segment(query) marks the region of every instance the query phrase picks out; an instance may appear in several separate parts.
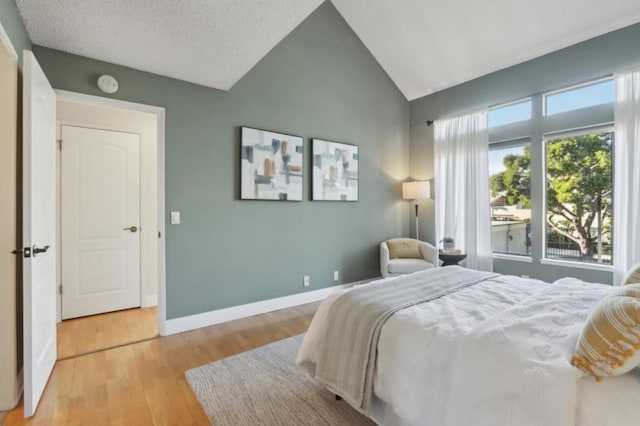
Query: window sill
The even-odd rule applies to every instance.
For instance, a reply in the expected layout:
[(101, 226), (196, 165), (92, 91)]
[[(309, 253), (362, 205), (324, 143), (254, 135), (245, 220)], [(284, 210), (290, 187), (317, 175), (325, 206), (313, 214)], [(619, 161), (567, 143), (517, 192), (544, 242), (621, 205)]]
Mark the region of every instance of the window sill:
[(531, 257), (531, 256), (522, 255), (518, 255), (499, 253), (493, 253), (493, 259), (496, 260), (504, 260), (522, 262), (528, 263), (532, 263), (533, 261)]
[(544, 265), (553, 265), (581, 269), (585, 269), (601, 271), (608, 272), (613, 272), (614, 269), (612, 265), (592, 263), (561, 260), (551, 259), (540, 259), (540, 263)]

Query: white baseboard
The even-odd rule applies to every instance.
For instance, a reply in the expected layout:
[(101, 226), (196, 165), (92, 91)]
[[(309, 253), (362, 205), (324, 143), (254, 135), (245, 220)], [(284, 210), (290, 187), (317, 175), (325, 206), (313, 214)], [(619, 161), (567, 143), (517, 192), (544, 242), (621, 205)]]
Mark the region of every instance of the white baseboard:
[(374, 278), (320, 289), (277, 298), (230, 307), (188, 316), (167, 320), (165, 323), (166, 326), (164, 335), (170, 335), (226, 322), (243, 318), (287, 308), (313, 302), (322, 300), (331, 295), (341, 290), (355, 285), (364, 284), (380, 278)]
[(145, 295), (142, 297), (141, 304), (141, 308), (145, 308), (157, 306), (158, 304), (158, 296), (159, 295), (156, 294), (152, 295)]

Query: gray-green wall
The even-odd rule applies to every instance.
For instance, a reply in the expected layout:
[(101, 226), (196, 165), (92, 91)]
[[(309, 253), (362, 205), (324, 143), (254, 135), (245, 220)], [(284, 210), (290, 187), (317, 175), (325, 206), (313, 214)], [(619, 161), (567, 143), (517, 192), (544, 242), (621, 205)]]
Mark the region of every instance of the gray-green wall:
[[(503, 70), (495, 72), (411, 102), (411, 176), (418, 179), (429, 179), (433, 177), (433, 127), (427, 127), (425, 121), (453, 116), (476, 109), (503, 103), (601, 77), (640, 65), (640, 24), (636, 24)], [(494, 260), (494, 267), (497, 272), (518, 275), (524, 274), (547, 281), (552, 281), (565, 276), (574, 276), (587, 281), (612, 283), (612, 274), (608, 272), (561, 267), (554, 265), (541, 265), (534, 254), (534, 263), (527, 263), (504, 260)], [(420, 219), (421, 233), (428, 241), (435, 242), (435, 232), (433, 202), (429, 200), (421, 211)], [(542, 205), (539, 197), (532, 200), (534, 205)]]
[(14, 0), (0, 0), (0, 21), (4, 29), (8, 35), (12, 43), (14, 48), (18, 54), (20, 59), (19, 67), (22, 68), (22, 51), (25, 49), (30, 50), (32, 46), (21, 18)]
[[(166, 107), (166, 211), (179, 210), (182, 214), (182, 225), (167, 225), (167, 317), (173, 318), (306, 291), (302, 284), (303, 275), (311, 275), (311, 290), (333, 285), (333, 271), (339, 269), (342, 283), (379, 276), (378, 243), (388, 237), (408, 235), (409, 207), (398, 195), (399, 182), (409, 176), (409, 104), (329, 1), (325, 2), (261, 61), (229, 91), (225, 92), (35, 46), (35, 53), (54, 88), (104, 96), (96, 87), (97, 76), (107, 73), (117, 77), (121, 87), (113, 98)], [(239, 201), (239, 157), (240, 129), (243, 125), (305, 136), (304, 202)], [(360, 147), (360, 198), (358, 202), (310, 202), (310, 137), (316, 137), (356, 144)]]

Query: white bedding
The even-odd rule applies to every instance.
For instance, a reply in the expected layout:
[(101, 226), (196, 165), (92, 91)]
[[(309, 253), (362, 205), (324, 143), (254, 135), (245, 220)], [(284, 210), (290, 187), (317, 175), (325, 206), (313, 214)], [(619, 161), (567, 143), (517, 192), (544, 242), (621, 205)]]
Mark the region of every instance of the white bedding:
[[(407, 425), (486, 425), (537, 424), (541, 425), (562, 424), (585, 426), (609, 424), (637, 426), (640, 407), (640, 373), (636, 371), (628, 375), (606, 379), (601, 384), (584, 377), (567, 363), (585, 319), (591, 309), (612, 288), (566, 279), (550, 285), (536, 280), (501, 276), (448, 295), (439, 299), (402, 310), (391, 317), (383, 326), (379, 342), (374, 387), (375, 395), (387, 406), (392, 408), (397, 418), (391, 423)], [(310, 326), (298, 356), (298, 363), (308, 368), (317, 362), (318, 347), (324, 333), (324, 324), (330, 305), (340, 295), (334, 295), (321, 304)], [(389, 423), (378, 418), (379, 423)]]

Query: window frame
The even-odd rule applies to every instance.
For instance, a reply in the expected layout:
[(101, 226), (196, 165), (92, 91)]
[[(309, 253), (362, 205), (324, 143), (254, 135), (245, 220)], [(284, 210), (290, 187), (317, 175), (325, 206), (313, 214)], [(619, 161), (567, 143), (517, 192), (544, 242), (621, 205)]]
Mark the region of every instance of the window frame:
[(604, 82), (614, 81), (613, 76), (610, 75), (580, 83), (558, 89), (552, 91), (544, 92), (542, 95), (542, 117), (552, 117), (561, 114), (569, 113), (583, 109), (594, 108), (603, 105), (607, 105), (610, 103), (604, 103), (592, 105), (587, 105), (583, 107), (558, 112), (551, 114), (548, 113), (548, 98), (552, 96), (573, 91), (592, 86), (595, 86)]
[[(532, 146), (532, 138), (528, 137), (518, 137), (494, 141), (489, 142), (488, 151), (508, 148), (529, 146), (530, 150)], [(513, 260), (525, 262), (533, 262), (533, 255), (532, 244), (528, 254), (513, 253), (496, 251), (493, 250), (493, 227), (491, 227), (491, 246), (492, 256), (494, 259)], [(530, 222), (531, 228), (533, 228), (534, 223), (531, 217)], [(533, 210), (533, 204), (530, 209), (531, 213)], [(530, 164), (530, 175), (531, 173), (531, 168), (532, 164)], [(531, 176), (531, 180), (533, 180), (533, 176)], [(488, 180), (487, 184), (490, 184)], [(489, 207), (491, 209), (490, 204)]]
[(579, 260), (573, 260), (550, 258), (547, 252), (548, 248), (547, 240), (548, 232), (546, 219), (548, 210), (547, 201), (547, 181), (546, 177), (547, 163), (547, 149), (549, 141), (580, 136), (591, 133), (611, 133), (612, 137), (611, 144), (611, 197), (612, 201), (611, 228), (611, 246), (613, 251), (613, 233), (614, 228), (613, 217), (614, 181), (614, 160), (615, 154), (614, 149), (615, 131), (615, 127), (613, 122), (591, 125), (559, 131), (548, 132), (543, 134), (542, 143), (542, 172), (540, 177), (542, 178), (542, 213), (541, 218), (542, 239), (541, 243), (542, 249), (542, 255), (539, 260), (541, 264), (562, 266), (605, 271), (613, 271), (613, 264), (614, 254), (612, 250), (611, 263), (594, 262), (590, 262)]
[[(613, 79), (612, 74), (594, 77), (590, 80), (548, 91), (534, 93), (528, 96), (512, 101), (493, 105), (487, 108), (492, 109), (531, 99), (532, 105), (532, 115), (530, 120), (520, 121), (493, 127), (488, 127), (489, 139), (489, 144), (519, 139), (531, 139), (531, 193), (532, 199), (531, 222), (531, 247), (530, 256), (506, 255), (492, 252), (493, 259), (509, 263), (517, 262), (521, 263), (529, 263), (569, 267), (585, 270), (613, 271), (613, 265), (581, 262), (566, 262), (561, 260), (545, 259), (546, 251), (546, 191), (545, 172), (546, 174), (544, 140), (548, 135), (559, 134), (572, 130), (579, 130), (598, 127), (610, 126), (614, 121), (614, 102), (596, 105), (547, 116), (544, 114), (545, 106), (545, 95), (570, 90), (580, 86), (587, 86), (601, 81)], [(538, 205), (534, 204), (533, 200), (538, 200)], [(539, 205), (544, 203), (543, 208)], [(613, 235), (611, 239), (613, 245)]]
[[(488, 107), (487, 120), (487, 127), (490, 129), (502, 128), (502, 127), (526, 122), (530, 121), (534, 115), (534, 107), (533, 96), (527, 96), (529, 97), (522, 98)], [(498, 125), (491, 126), (489, 122), (491, 112), (497, 110), (524, 103), (526, 103), (527, 101), (530, 105), (530, 114), (529, 118), (505, 123)]]

